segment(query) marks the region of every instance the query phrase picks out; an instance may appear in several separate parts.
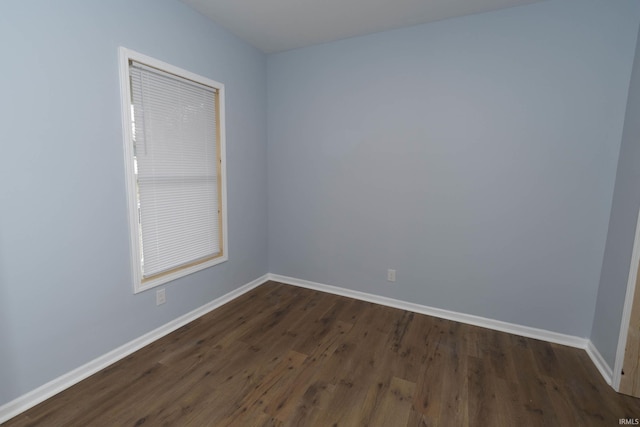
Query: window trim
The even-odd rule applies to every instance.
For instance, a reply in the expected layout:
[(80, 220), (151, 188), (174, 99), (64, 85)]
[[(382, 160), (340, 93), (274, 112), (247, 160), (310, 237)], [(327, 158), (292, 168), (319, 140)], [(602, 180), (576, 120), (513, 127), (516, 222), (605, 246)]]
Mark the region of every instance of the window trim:
[[(123, 47), (119, 47), (119, 58), (121, 102), (126, 191), (129, 228), (130, 252), (131, 269), (133, 281), (133, 292), (138, 293), (218, 264), (227, 261), (229, 252), (227, 225), (226, 156), (225, 113), (225, 92), (223, 84), (172, 65), (148, 56)], [(220, 164), (218, 170), (220, 176), (218, 197), (220, 205), (221, 225), (220, 229), (221, 251), (220, 255), (198, 260), (146, 279), (143, 276), (141, 262), (142, 248), (140, 247), (136, 181), (134, 166), (133, 131), (131, 124), (131, 92), (129, 72), (129, 60), (140, 63), (213, 88), (217, 90), (217, 131), (219, 156)]]

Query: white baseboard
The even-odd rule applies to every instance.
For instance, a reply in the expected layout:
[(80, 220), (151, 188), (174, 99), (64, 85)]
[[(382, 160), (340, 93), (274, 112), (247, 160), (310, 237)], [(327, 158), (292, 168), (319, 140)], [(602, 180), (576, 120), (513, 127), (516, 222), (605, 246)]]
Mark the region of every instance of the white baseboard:
[(269, 280), (343, 296), (427, 315), (481, 327), (545, 341), (583, 349), (587, 349), (587, 339), (546, 330), (495, 320), (473, 315), (445, 310), (362, 292), (324, 284), (273, 274), (268, 274)]
[(149, 344), (236, 298), (269, 280), (268, 275), (264, 275), (204, 305), (188, 313), (177, 318), (154, 330), (119, 347), (27, 393), (7, 403), (0, 407), (0, 424), (16, 416), (34, 406), (118, 361)]
[(611, 368), (594, 345), (591, 340), (589, 340), (585, 349), (590, 358), (604, 379), (608, 383), (606, 384), (612, 385), (613, 372)]

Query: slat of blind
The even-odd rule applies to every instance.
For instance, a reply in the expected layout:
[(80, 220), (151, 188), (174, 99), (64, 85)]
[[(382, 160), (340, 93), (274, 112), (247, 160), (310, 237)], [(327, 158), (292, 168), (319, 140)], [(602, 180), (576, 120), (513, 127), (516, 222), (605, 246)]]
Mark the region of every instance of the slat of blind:
[(149, 67), (132, 63), (130, 69), (134, 127), (134, 141), (137, 166), (138, 197), (140, 212), (143, 276), (147, 278), (206, 257), (214, 256), (220, 252), (219, 241), (219, 218), (217, 168), (216, 95), (213, 89)]
[(185, 84), (192, 85), (198, 89), (198, 92), (202, 91), (213, 92), (217, 92), (217, 89), (195, 81), (176, 75), (155, 67), (147, 65), (141, 62), (138, 62), (134, 60), (129, 61), (130, 68), (134, 69), (133, 68), (145, 71), (151, 76), (157, 75), (157, 76), (169, 78), (168, 85), (171, 85), (174, 80), (180, 84)]

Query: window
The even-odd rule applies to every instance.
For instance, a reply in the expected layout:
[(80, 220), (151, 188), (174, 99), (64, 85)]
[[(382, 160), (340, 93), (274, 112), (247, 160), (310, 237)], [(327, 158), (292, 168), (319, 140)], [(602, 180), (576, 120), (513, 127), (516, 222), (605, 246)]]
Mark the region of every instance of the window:
[(227, 260), (224, 107), (224, 85), (124, 48), (120, 48), (121, 85), (123, 109), (124, 145), (128, 198), (134, 292), (139, 292), (211, 266)]

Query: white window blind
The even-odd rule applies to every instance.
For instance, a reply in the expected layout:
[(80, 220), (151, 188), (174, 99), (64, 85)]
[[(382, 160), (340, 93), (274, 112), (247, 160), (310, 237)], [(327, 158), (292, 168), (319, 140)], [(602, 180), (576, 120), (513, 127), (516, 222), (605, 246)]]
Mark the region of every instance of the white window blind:
[(222, 255), (220, 175), (220, 154), (216, 89), (133, 61), (129, 61), (131, 105), (131, 131), (134, 148), (134, 170), (137, 186), (140, 256), (143, 280)]

